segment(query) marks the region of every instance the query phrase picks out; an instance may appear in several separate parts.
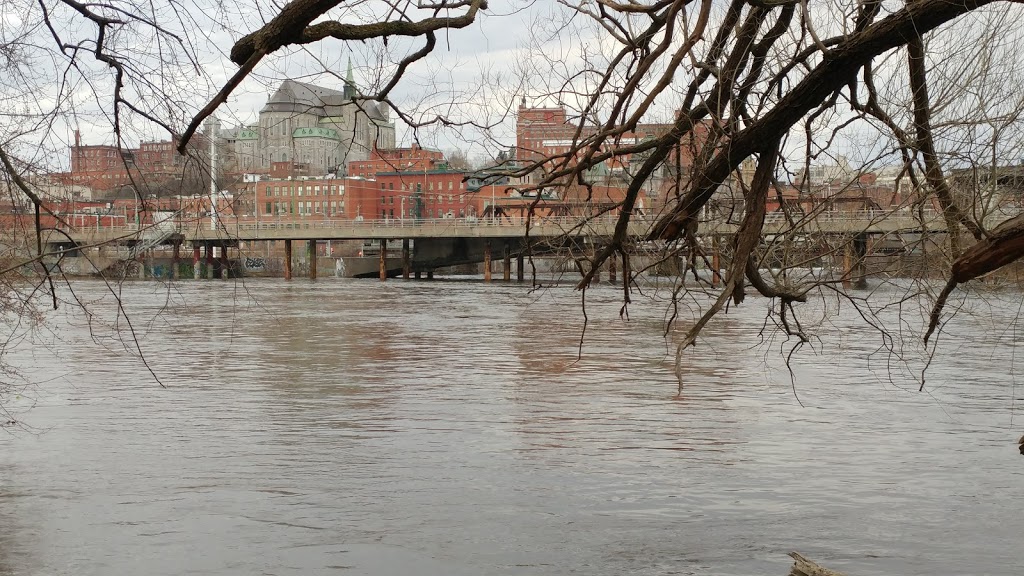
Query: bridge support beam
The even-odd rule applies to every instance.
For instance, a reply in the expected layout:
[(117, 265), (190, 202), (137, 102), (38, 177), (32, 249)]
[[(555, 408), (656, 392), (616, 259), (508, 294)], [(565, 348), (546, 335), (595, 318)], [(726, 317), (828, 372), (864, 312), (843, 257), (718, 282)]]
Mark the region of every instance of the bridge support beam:
[(842, 282), (844, 289), (856, 288), (857, 289), (863, 289), (867, 288), (865, 255), (866, 257), (868, 239), (866, 234), (859, 232), (850, 242), (845, 245), (843, 252), (843, 267)]
[[(409, 280), (410, 278), (411, 265), (410, 260), (410, 243), (408, 238), (402, 240), (402, 258), (403, 280)], [(420, 276), (417, 272), (417, 278)]]
[(486, 239), (484, 247), (484, 281), (488, 283), (492, 281), (492, 270), (491, 272), (492, 264), (491, 241)]
[(201, 250), (200, 245), (193, 243), (193, 277), (196, 281), (201, 278)]
[(511, 277), (511, 252), (509, 243), (506, 239), (503, 246), (503, 282), (509, 282)]
[(623, 255), (623, 267), (622, 271), (623, 279), (623, 284), (626, 289), (628, 289), (630, 280), (631, 273), (631, 269), (630, 262), (627, 256)]
[(419, 280), (420, 278), (421, 280), (421, 271), (417, 270), (414, 274), (415, 279)]
[(172, 263), (169, 278), (173, 280), (179, 278), (179, 269), (180, 253), (181, 243), (176, 241), (172, 246)]
[(717, 287), (720, 285), (722, 280), (720, 271), (721, 271), (720, 239), (717, 235), (713, 237), (712, 258), (712, 286)]
[(219, 278), (224, 279), (228, 279), (231, 277), (230, 266), (230, 262), (228, 252), (229, 248), (226, 243), (221, 245), (220, 266)]
[(523, 282), (524, 278), (524, 257), (522, 254), (518, 254), (517, 257), (516, 267), (517, 271), (517, 282)]
[(207, 268), (207, 273), (208, 279), (215, 279), (215, 267), (214, 248), (211, 242), (210, 243), (205, 244), (205, 256)]
[(383, 238), (380, 242), (379, 271), (380, 281), (384, 282), (387, 278), (387, 265), (386, 261), (387, 251), (387, 240)]
[(317, 279), (317, 242), (314, 238), (307, 242), (307, 256), (309, 264), (309, 278), (313, 280)]
[(433, 280), (434, 276), (434, 270), (432, 269), (427, 271), (427, 279), (429, 280)]
[(288, 239), (284, 240), (284, 276), (285, 280), (292, 280), (292, 241)]

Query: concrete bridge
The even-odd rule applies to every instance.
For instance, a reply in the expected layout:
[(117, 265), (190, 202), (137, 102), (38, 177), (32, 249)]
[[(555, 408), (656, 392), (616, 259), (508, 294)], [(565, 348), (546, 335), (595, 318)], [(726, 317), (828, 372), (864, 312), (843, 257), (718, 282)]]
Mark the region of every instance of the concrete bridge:
[[(283, 241), (285, 248), (285, 278), (291, 277), (292, 241), (306, 241), (310, 254), (314, 254), (317, 240), (375, 240), (380, 242), (379, 274), (383, 278), (400, 268), (404, 276), (445, 266), (484, 262), (489, 276), (492, 251), (504, 257), (507, 277), (511, 255), (517, 256), (517, 276), (521, 277), (527, 234), (535, 243), (531, 248), (537, 254), (537, 243), (555, 248), (586, 241), (597, 243), (613, 234), (618, 216), (607, 214), (591, 218), (569, 217), (534, 218), (530, 223), (518, 218), (475, 219), (373, 220), (330, 219), (314, 216), (303, 219), (238, 219), (167, 221), (149, 226), (78, 228), (51, 234), (48, 241), (55, 249), (76, 250), (86, 247), (119, 244), (132, 247), (128, 259), (160, 245), (173, 245), (174, 261), (178, 260), (180, 246), (186, 243), (192, 245), (194, 262), (199, 265), (201, 246), (206, 248), (206, 260), (211, 267), (227, 267), (227, 248), (238, 246), (238, 242)], [(797, 227), (801, 232), (843, 235), (874, 235), (901, 232), (941, 231), (946, 228), (940, 212), (933, 211), (825, 211), (790, 223), (783, 213), (768, 213), (763, 231), (767, 236), (787, 233)], [(720, 217), (701, 222), (700, 233), (709, 237), (736, 233), (739, 222)], [(634, 216), (627, 232), (634, 238), (647, 237), (655, 221), (654, 217)], [(387, 240), (403, 240), (402, 260), (397, 262), (387, 257)], [(221, 262), (213, 262), (214, 247), (219, 247)], [(309, 274), (316, 277), (315, 264)], [(414, 251), (410, 251), (410, 240), (415, 243)]]
[[(171, 232), (177, 242), (208, 242), (278, 240), (369, 240), (447, 238), (518, 238), (527, 235), (527, 220), (520, 218), (479, 219), (375, 220), (327, 219), (310, 217), (302, 220), (266, 220), (225, 218), (212, 223), (208, 218), (146, 226), (82, 227), (63, 231), (66, 235), (51, 237), (51, 241), (60, 243), (62, 237), (82, 246), (121, 242), (131, 243)], [(794, 222), (798, 228), (809, 233), (853, 234), (858, 233), (876, 234), (906, 231), (942, 231), (946, 227), (939, 211), (927, 211), (919, 215), (908, 211), (823, 212)], [(529, 236), (538, 239), (569, 237), (607, 237), (613, 234), (617, 219), (613, 214), (590, 218), (569, 217), (535, 218), (529, 223)], [(701, 221), (701, 235), (728, 235), (736, 232), (739, 223), (723, 217)], [(767, 214), (763, 232), (768, 235), (786, 233), (794, 227), (781, 212)], [(629, 225), (629, 236), (645, 237), (655, 221), (653, 217), (634, 216)]]

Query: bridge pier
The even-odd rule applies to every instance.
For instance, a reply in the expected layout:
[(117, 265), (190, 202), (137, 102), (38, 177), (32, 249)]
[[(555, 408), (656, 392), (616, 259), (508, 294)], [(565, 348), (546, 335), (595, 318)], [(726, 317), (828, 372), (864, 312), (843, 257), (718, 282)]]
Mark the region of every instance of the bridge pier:
[(852, 241), (846, 244), (843, 251), (843, 269), (842, 282), (844, 289), (856, 288), (857, 289), (863, 289), (867, 288), (867, 283), (866, 276), (867, 272), (865, 258), (867, 251), (867, 244), (868, 240), (867, 235), (863, 233), (859, 233), (854, 237)]
[(492, 264), (491, 241), (486, 239), (484, 247), (484, 281), (488, 283), (492, 281), (492, 274), (491, 270)]
[[(411, 263), (410, 262), (410, 243), (408, 238), (403, 239), (402, 248), (402, 258), (403, 280), (409, 280), (410, 276)], [(417, 271), (417, 278), (419, 278), (419, 274)]]
[(387, 265), (386, 261), (387, 251), (387, 240), (383, 238), (380, 242), (379, 271), (380, 281), (384, 282), (387, 278)]
[(509, 242), (506, 240), (503, 247), (503, 282), (510, 282), (511, 272), (511, 251)]
[(427, 279), (429, 280), (433, 280), (434, 276), (434, 272), (432, 269), (427, 271)]
[(316, 246), (317, 242), (314, 238), (307, 241), (307, 256), (309, 264), (309, 278), (314, 281), (317, 277), (317, 253)]
[(215, 269), (214, 248), (212, 243), (205, 243), (205, 257), (207, 268), (207, 273), (208, 279), (215, 279)]
[(415, 279), (419, 280), (420, 278), (421, 280), (421, 271), (417, 270), (414, 274), (415, 274)]
[(713, 237), (712, 260), (712, 265), (713, 269), (712, 274), (712, 287), (717, 287), (722, 283), (721, 272), (720, 238), (717, 235)]
[(616, 260), (618, 256), (615, 252), (608, 258), (608, 281), (612, 284), (616, 283), (617, 278), (616, 277)]
[(172, 245), (172, 261), (171, 270), (169, 276), (170, 279), (174, 280), (179, 278), (179, 264), (181, 243), (176, 241)]
[(199, 244), (193, 243), (193, 277), (196, 281), (201, 278), (201, 251)]
[(624, 287), (628, 290), (630, 280), (631, 270), (630, 262), (627, 256), (624, 255), (622, 262), (623, 264), (622, 271)]
[(287, 239), (284, 242), (284, 276), (285, 280), (292, 280), (292, 247), (291, 240)]
[(224, 279), (229, 279), (231, 276), (230, 267), (230, 263), (228, 255), (228, 246), (225, 242), (221, 247), (220, 263), (219, 278)]
[(517, 257), (516, 267), (517, 271), (517, 282), (523, 282), (524, 278), (524, 258), (523, 254), (518, 254)]

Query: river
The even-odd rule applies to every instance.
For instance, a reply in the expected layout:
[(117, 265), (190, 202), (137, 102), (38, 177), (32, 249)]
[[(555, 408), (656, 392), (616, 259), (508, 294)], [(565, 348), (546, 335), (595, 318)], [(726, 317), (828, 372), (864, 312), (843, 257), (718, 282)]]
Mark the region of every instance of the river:
[[(35, 575), (191, 574), (510, 575), (625, 574), (784, 575), (793, 549), (849, 575), (1019, 574), (1024, 563), (1024, 460), (1013, 443), (1024, 427), (1015, 379), (1018, 292), (997, 292), (976, 299), (952, 320), (929, 372), (926, 392), (918, 393), (911, 372), (878, 348), (884, 343), (848, 306), (809, 305), (803, 319), (825, 319), (817, 340), (792, 358), (793, 381), (782, 360), (787, 344), (760, 337), (767, 301), (753, 298), (714, 321), (683, 367), (684, 391), (677, 396), (672, 341), (663, 335), (665, 301), (637, 295), (628, 321), (619, 320), (620, 292), (606, 286), (587, 292), (588, 326), (580, 360), (576, 356), (583, 321), (578, 294), (565, 286), (530, 292), (521, 285), (448, 282), (270, 280), (126, 283), (122, 294), (146, 360), (162, 387), (124, 341), (126, 323), (110, 326), (116, 310), (102, 283), (83, 281), (74, 285), (95, 316), (92, 322), (70, 306), (50, 315), (49, 327), (8, 344), (7, 359), (21, 371), (2, 403), (21, 424), (0, 429), (0, 574)], [(905, 351), (914, 370), (921, 364), (912, 342)]]

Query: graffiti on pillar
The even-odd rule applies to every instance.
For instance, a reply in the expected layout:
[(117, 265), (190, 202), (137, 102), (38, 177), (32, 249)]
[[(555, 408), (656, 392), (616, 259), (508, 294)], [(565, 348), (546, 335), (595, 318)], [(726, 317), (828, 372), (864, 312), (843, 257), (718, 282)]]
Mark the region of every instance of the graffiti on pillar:
[(335, 273), (336, 277), (345, 277), (345, 271), (346, 267), (343, 258), (337, 258), (335, 265)]
[(246, 269), (251, 270), (265, 270), (266, 264), (264, 258), (258, 257), (246, 257), (244, 265)]

